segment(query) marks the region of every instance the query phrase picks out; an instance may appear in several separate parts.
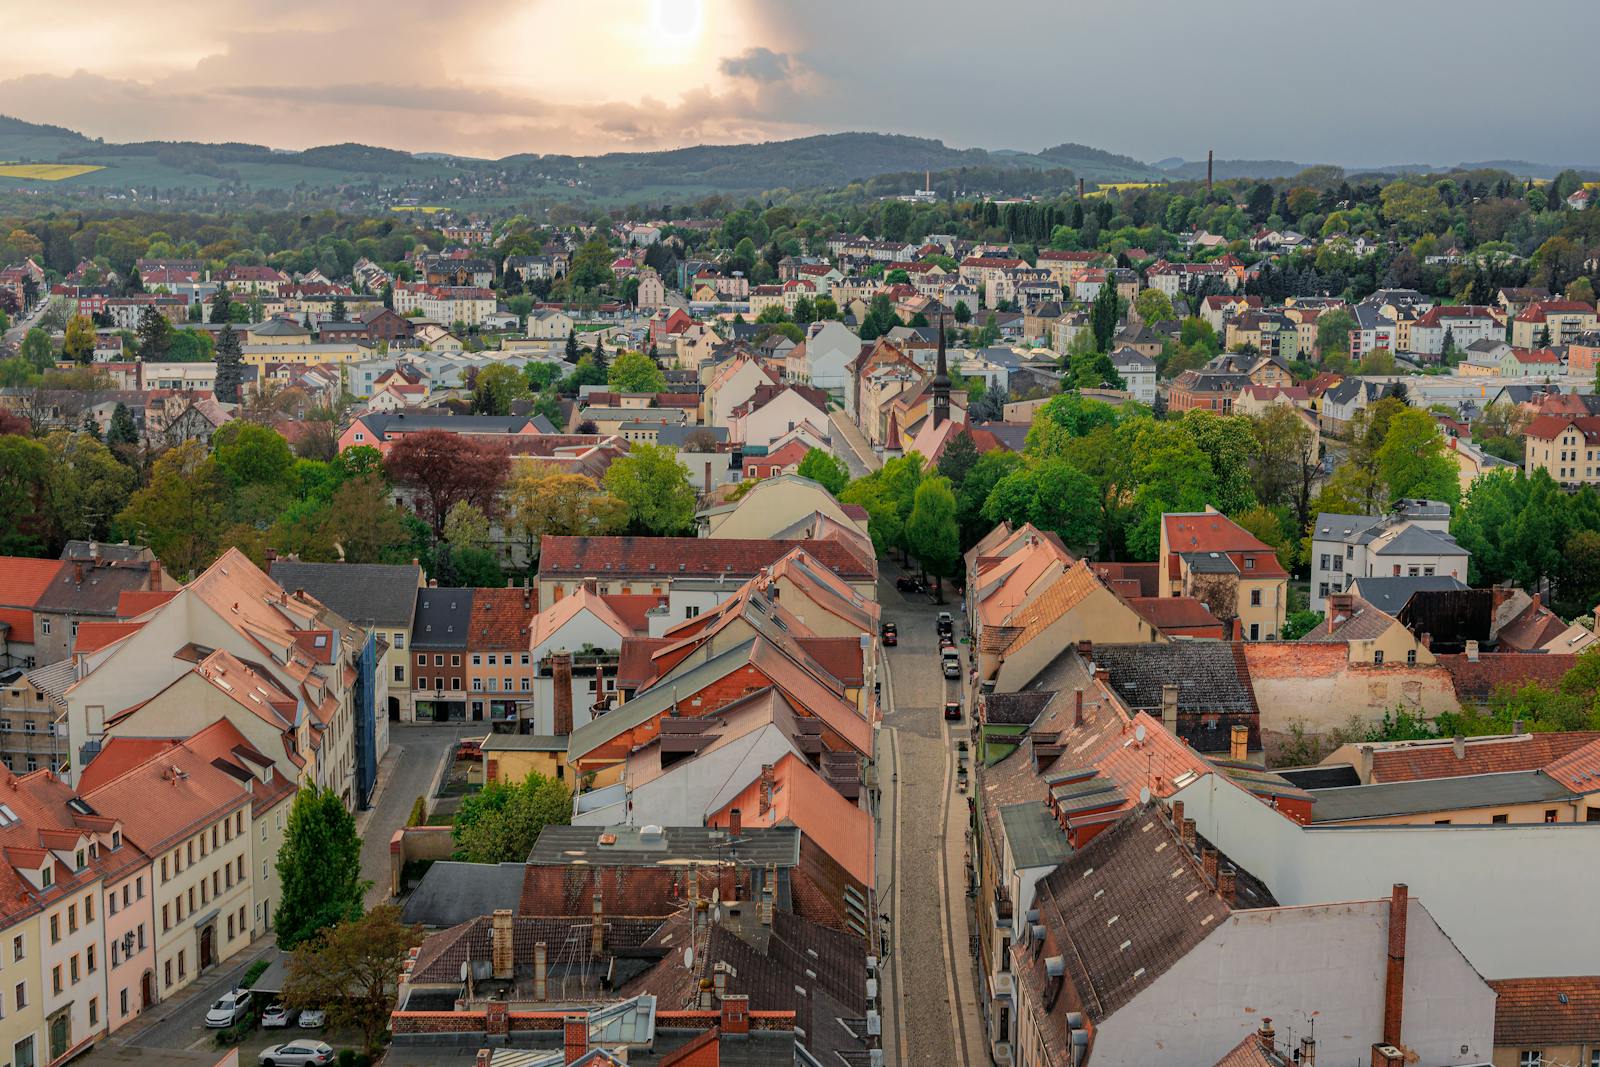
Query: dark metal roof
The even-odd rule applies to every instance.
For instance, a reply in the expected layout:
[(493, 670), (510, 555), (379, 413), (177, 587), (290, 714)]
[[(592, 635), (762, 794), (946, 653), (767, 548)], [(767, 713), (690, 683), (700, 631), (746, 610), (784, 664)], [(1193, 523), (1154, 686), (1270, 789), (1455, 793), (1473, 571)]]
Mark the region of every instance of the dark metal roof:
[(402, 921), (427, 927), (446, 928), (503, 909), (518, 909), (526, 866), (521, 863), (486, 864), (451, 861), (439, 861), (432, 864), (402, 908)]
[[(580, 825), (576, 826), (546, 826), (528, 857), (528, 864), (614, 866), (680, 865), (684, 860), (729, 861), (751, 866), (777, 865), (791, 868), (799, 863), (800, 830), (795, 826), (747, 827), (736, 837), (724, 829), (708, 827), (665, 827), (655, 839), (645, 834), (645, 827)], [(616, 838), (613, 844), (601, 844), (602, 835)]]
[(401, 565), (299, 562), (279, 559), (271, 564), (269, 575), (288, 592), (302, 589), (338, 614), (354, 622), (409, 628), (415, 616), (422, 569), (416, 564)]
[(1576, 795), (1540, 771), (1519, 771), (1502, 773), (1384, 783), (1328, 789), (1313, 790), (1313, 823), (1419, 814), (1527, 803), (1552, 802), (1573, 799)]
[(1111, 689), (1132, 709), (1159, 709), (1163, 684), (1178, 684), (1180, 711), (1254, 711), (1256, 707), (1253, 691), (1233, 644), (1226, 642), (1183, 641), (1166, 644), (1096, 645), (1092, 651), (1093, 662), (1106, 672)]
[(415, 611), (412, 627), (412, 647), (432, 649), (441, 648), (466, 648), (468, 638), (474, 590), (470, 588), (452, 587), (430, 587), (415, 590)]

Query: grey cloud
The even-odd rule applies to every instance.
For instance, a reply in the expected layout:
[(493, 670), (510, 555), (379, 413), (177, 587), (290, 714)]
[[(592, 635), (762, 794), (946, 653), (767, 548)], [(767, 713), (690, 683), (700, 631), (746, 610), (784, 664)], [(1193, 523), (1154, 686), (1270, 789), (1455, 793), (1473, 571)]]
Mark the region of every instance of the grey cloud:
[(744, 78), (763, 83), (785, 80), (795, 72), (797, 65), (793, 57), (758, 46), (748, 49), (740, 55), (723, 58), (718, 68), (725, 76), (736, 78)]

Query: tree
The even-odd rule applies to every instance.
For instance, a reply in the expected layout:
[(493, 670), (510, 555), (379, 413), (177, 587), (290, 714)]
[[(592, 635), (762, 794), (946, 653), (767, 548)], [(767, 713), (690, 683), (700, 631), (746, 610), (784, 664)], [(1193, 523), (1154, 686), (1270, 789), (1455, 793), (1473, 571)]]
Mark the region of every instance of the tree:
[(1134, 309), (1141, 321), (1147, 324), (1164, 321), (1176, 320), (1177, 316), (1169, 297), (1159, 289), (1147, 288), (1139, 292), (1134, 303)]
[(1298, 641), (1308, 633), (1322, 623), (1324, 617), (1322, 613), (1311, 611), (1296, 611), (1288, 614), (1280, 635), (1282, 641)]
[(501, 416), (510, 414), (512, 403), (528, 395), (527, 376), (508, 363), (500, 363), (481, 368), (476, 373), (472, 397), (472, 407), (475, 414)]
[(577, 342), (575, 329), (569, 332), (565, 347), (565, 360), (569, 363), (576, 364), (579, 359), (579, 347)]
[(1459, 498), (1459, 477), (1457, 467), (1447, 454), (1444, 441), (1432, 416), (1419, 409), (1407, 408), (1391, 416), (1384, 441), (1377, 454), (1379, 473), (1387, 489), (1390, 503), (1403, 498), (1421, 498), (1446, 502), (1453, 507)]
[(996, 450), (979, 456), (960, 484), (956, 488), (957, 514), (963, 552), (969, 548), (991, 529), (994, 523), (983, 515), (984, 505), (996, 484), (1012, 472), (1022, 467), (1025, 459), (1019, 454), (1004, 450)]
[(1358, 373), (1364, 375), (1389, 375), (1395, 372), (1395, 359), (1392, 352), (1384, 348), (1376, 348), (1364, 355), (1358, 366)]
[(227, 286), (223, 285), (218, 288), (211, 298), (210, 303), (210, 322), (230, 323), (232, 319), (232, 295)]
[(422, 941), (421, 928), (402, 924), (398, 906), (383, 903), (364, 915), (336, 923), (297, 946), (289, 963), (282, 1000), (293, 1010), (324, 1009), (331, 1027), (360, 1030), (368, 1052), (380, 1052), (397, 993), (398, 981), (411, 949)]
[(593, 362), (601, 371), (608, 371), (609, 363), (604, 344), (604, 338), (602, 334), (596, 334), (592, 351)]
[(451, 569), (454, 573), (454, 583), (462, 586), (482, 588), (497, 588), (505, 584), (505, 577), (494, 555), (490, 550), (481, 547), (449, 548), (441, 547), (441, 553), (447, 551)]
[(445, 525), (445, 539), (456, 551), (472, 548), (485, 548), (488, 544), (490, 528), (488, 519), (480, 509), (466, 501), (459, 501), (450, 508)]
[(972, 317), (972, 311), (964, 301), (958, 300), (953, 310), (953, 314), (955, 321), (959, 324), (964, 325), (970, 321)]
[(598, 535), (615, 533), (627, 526), (628, 507), (619, 499), (603, 491), (593, 479), (581, 474), (567, 473), (547, 464), (524, 466), (512, 479), (505, 492), (506, 517), (504, 523), (507, 536), (522, 545), (530, 574), (535, 569), (541, 537), (552, 535)]
[(527, 384), (528, 389), (532, 391), (543, 391), (558, 382), (560, 377), (560, 370), (554, 363), (527, 362), (524, 366), (523, 371)]
[(612, 363), (607, 374), (607, 382), (614, 391), (628, 393), (663, 393), (666, 388), (665, 374), (655, 362), (641, 352), (624, 350)]
[(1194, 409), (1185, 413), (1182, 425), (1209, 459), (1215, 482), (1213, 505), (1225, 514), (1234, 514), (1248, 509), (1256, 503), (1251, 477), (1257, 446), (1252, 420), (1245, 416), (1220, 415), (1203, 409)]
[(229, 324), (225, 324), (216, 343), (217, 372), (215, 387), (215, 398), (222, 403), (237, 404), (241, 402), (240, 394), (243, 378), (242, 348), (238, 336)]
[(837, 497), (849, 481), (849, 471), (844, 461), (824, 449), (814, 447), (810, 448), (797, 467), (797, 474), (815, 481), (822, 485), (827, 491)]
[(1274, 549), (1280, 564), (1288, 571), (1293, 571), (1297, 561), (1297, 548), (1294, 538), (1286, 532), (1278, 515), (1273, 510), (1259, 505), (1234, 516), (1234, 521), (1243, 529)]
[(572, 257), (567, 276), (568, 284), (581, 290), (595, 290), (616, 280), (611, 266), (614, 257), (604, 239), (597, 237), (582, 245)]
[(130, 409), (120, 400), (114, 408), (107, 431), (106, 443), (114, 448), (135, 446), (138, 442), (138, 428)]
[(35, 326), (26, 332), (20, 348), (20, 354), (38, 372), (42, 372), (54, 366), (55, 361), (53, 347), (48, 333), (42, 328)]
[(1293, 509), (1296, 529), (1304, 531), (1311, 519), (1310, 511), (1311, 491), (1318, 472), (1317, 437), (1297, 410), (1286, 405), (1273, 405), (1252, 423), (1255, 442), (1252, 481), (1256, 499), (1268, 507), (1287, 506)]
[(1345, 355), (1349, 349), (1349, 334), (1357, 325), (1352, 314), (1341, 308), (1321, 314), (1317, 320), (1317, 336), (1316, 347), (1319, 358), (1325, 360), (1330, 356), (1336, 354)]
[(273, 917), (279, 947), (288, 950), (309, 941), (326, 928), (361, 917), (365, 889), (371, 884), (360, 879), (361, 844), (353, 819), (336, 792), (309, 784), (301, 788), (293, 803), (276, 864), (281, 894)]
[(81, 315), (74, 315), (67, 323), (64, 336), (63, 353), (67, 358), (81, 364), (86, 364), (92, 361), (96, 335), (95, 328), (91, 318)]
[(571, 792), (563, 782), (535, 773), (518, 783), (491, 782), (464, 800), (452, 826), (452, 836), (456, 844), (455, 859), (481, 863), (524, 862), (541, 832), (547, 825), (568, 825), (571, 821), (572, 803)]
[(1121, 302), (1116, 291), (1116, 287), (1108, 281), (1101, 286), (1090, 308), (1089, 315), (1089, 327), (1097, 349), (1101, 352), (1109, 352), (1121, 318)]
[(155, 462), (148, 484), (134, 493), (115, 522), (122, 535), (133, 542), (148, 545), (170, 573), (184, 581), (215, 560), (222, 538), (230, 492), (227, 478), (199, 441), (189, 440), (168, 450)]
[(405, 435), (394, 445), (385, 461), (385, 470), (393, 483), (411, 490), (420, 514), (433, 530), (435, 537), (443, 537), (445, 520), (451, 508), (458, 502), (469, 501), (490, 517), (497, 513), (498, 493), (508, 477), (510, 465), (509, 454), (504, 444), (478, 440), (444, 431), (435, 430)]
[(0, 555), (41, 555), (52, 532), (49, 525), (50, 509), (46, 506), (50, 489), (51, 454), (42, 443), (14, 434), (0, 435), (0, 513), (8, 517), (0, 525)]
[(942, 578), (954, 575), (956, 566), (960, 559), (959, 532), (956, 517), (956, 502), (948, 480), (939, 475), (921, 480), (915, 491), (913, 508), (906, 522), (906, 537), (908, 549), (926, 573), (935, 577), (936, 598), (943, 603)]
[(62, 539), (105, 540), (109, 535), (112, 521), (126, 504), (137, 483), (135, 472), (117, 459), (110, 449), (89, 434), (55, 431), (43, 441), (51, 458), (48, 481), (52, 525)]
[(572, 372), (565, 377), (560, 385), (563, 393), (576, 394), (586, 385), (607, 385), (606, 373), (595, 364), (591, 355), (586, 354), (579, 359)]
[(979, 454), (970, 432), (963, 428), (951, 438), (937, 464), (939, 473), (950, 481), (953, 487), (958, 490), (968, 474), (977, 462)]
[(608, 492), (626, 505), (630, 530), (634, 532), (661, 536), (683, 534), (690, 530), (694, 521), (696, 495), (689, 481), (689, 471), (669, 447), (647, 444), (635, 444), (627, 454), (614, 460), (603, 476), (603, 483)]
[(142, 361), (149, 362), (161, 360), (167, 355), (172, 343), (173, 326), (154, 306), (147, 306), (141, 314), (136, 331), (139, 342), (139, 356)]
[(342, 323), (347, 321), (347, 311), (345, 302), (342, 295), (336, 295), (330, 311), (330, 320), (336, 323)]

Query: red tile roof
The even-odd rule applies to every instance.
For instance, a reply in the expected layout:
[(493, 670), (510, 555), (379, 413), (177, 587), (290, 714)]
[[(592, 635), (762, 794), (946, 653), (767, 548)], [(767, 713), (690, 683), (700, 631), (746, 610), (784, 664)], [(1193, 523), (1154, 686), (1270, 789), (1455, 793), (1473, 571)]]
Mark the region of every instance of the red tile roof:
[(9, 626), (10, 631), (6, 638), (10, 643), (29, 644), (34, 643), (35, 635), (32, 610), (26, 608), (0, 608), (0, 625)]
[(64, 565), (62, 561), (17, 557), (0, 557), (0, 606), (31, 609), (48, 589), (51, 583)]
[(1220, 639), (1225, 636), (1224, 624), (1212, 614), (1201, 601), (1192, 597), (1138, 597), (1129, 599), (1129, 603), (1137, 613), (1152, 625), (1166, 633)]
[(1600, 1044), (1600, 976), (1577, 976), (1504, 979), (1488, 981), (1497, 994), (1495, 1015), (1494, 1042), (1496, 1046), (1524, 1047), (1569, 1044)]
[(1501, 686), (1520, 686), (1529, 682), (1538, 682), (1549, 687), (1556, 687), (1565, 673), (1572, 668), (1578, 658), (1576, 654), (1544, 653), (1493, 652), (1479, 654), (1477, 662), (1470, 662), (1465, 654), (1446, 654), (1437, 656), (1438, 663), (1451, 674), (1458, 699), (1464, 702), (1484, 702)]
[(161, 606), (178, 594), (178, 590), (151, 591), (147, 590), (124, 590), (119, 595), (116, 610), (116, 614), (119, 619), (130, 619)]
[(529, 650), (529, 631), (533, 617), (537, 614), (537, 590), (532, 588), (481, 588), (474, 590), (467, 642), (468, 649), (474, 651)]
[(193, 750), (184, 742), (176, 742), (94, 790), (84, 791), (83, 798), (101, 814), (122, 819), (126, 836), (147, 852), (157, 852), (179, 839), (217, 821), (248, 803), (251, 795), (235, 777), (213, 765), (209, 758)]
[(1600, 417), (1551, 414), (1539, 414), (1529, 422), (1524, 432), (1526, 437), (1542, 440), (1553, 440), (1565, 431), (1569, 426), (1577, 429), (1587, 439), (1592, 441), (1600, 437)]
[(579, 536), (546, 536), (541, 549), (541, 579), (556, 579), (577, 576), (625, 576), (645, 578), (708, 577), (723, 575), (731, 579), (747, 580), (794, 547), (801, 547), (834, 572), (851, 581), (871, 581), (875, 575), (842, 546), (830, 541), (788, 541), (677, 537)]
[(649, 625), (648, 612), (666, 602), (665, 596), (653, 594), (613, 594), (600, 597), (635, 634), (644, 634), (648, 632)]
[[(1194, 552), (1222, 552), (1243, 558), (1255, 558), (1256, 564), (1250, 572), (1249, 577), (1287, 577), (1273, 550), (1220, 512), (1197, 513), (1170, 513), (1162, 516), (1167, 538), (1169, 576), (1176, 578), (1179, 574), (1179, 554)], [(1241, 576), (1245, 568), (1241, 565)]]
[(96, 651), (139, 631), (145, 623), (117, 621), (100, 621), (88, 620), (80, 623), (74, 647), (74, 653), (88, 653)]
[(794, 825), (864, 886), (874, 886), (874, 821), (867, 812), (844, 798), (802, 759), (792, 753), (780, 759), (774, 768), (774, 786), (764, 805), (762, 780), (758, 778), (707, 819), (709, 825), (726, 825), (732, 808), (740, 808), (745, 826)]
[(1535, 733), (1504, 737), (1468, 739), (1464, 745), (1464, 758), (1456, 759), (1453, 741), (1443, 740), (1375, 748), (1373, 754), (1372, 779), (1377, 783), (1536, 770), (1549, 767), (1582, 750), (1595, 748), (1593, 743), (1600, 739), (1600, 730), (1561, 733)]

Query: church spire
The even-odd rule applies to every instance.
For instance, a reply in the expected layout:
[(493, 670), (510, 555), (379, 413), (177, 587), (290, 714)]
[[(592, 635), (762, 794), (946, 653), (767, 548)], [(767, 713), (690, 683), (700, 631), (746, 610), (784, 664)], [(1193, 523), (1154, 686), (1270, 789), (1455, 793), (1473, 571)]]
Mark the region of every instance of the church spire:
[(933, 403), (932, 424), (936, 428), (950, 418), (950, 405), (949, 400), (950, 382), (946, 359), (945, 324), (944, 313), (941, 309), (938, 325), (937, 356), (935, 373), (932, 381)]

